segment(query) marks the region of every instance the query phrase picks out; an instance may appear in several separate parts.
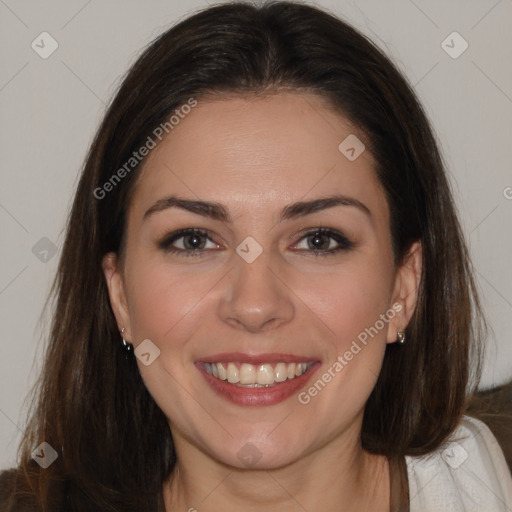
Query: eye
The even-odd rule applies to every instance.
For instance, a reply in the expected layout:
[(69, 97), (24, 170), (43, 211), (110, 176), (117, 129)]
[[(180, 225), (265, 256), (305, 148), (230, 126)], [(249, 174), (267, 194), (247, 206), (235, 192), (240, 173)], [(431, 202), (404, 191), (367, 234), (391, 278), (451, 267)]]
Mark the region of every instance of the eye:
[[(302, 250), (310, 252), (315, 256), (325, 256), (333, 254), (343, 250), (348, 250), (354, 247), (354, 243), (350, 241), (347, 237), (340, 232), (329, 228), (317, 228), (306, 233), (295, 247), (302, 251)], [(303, 247), (298, 247), (302, 244)]]
[(182, 256), (201, 256), (204, 250), (218, 249), (220, 247), (210, 238), (208, 231), (196, 228), (188, 228), (170, 234), (158, 243), (159, 248), (168, 252), (176, 253)]
[[(187, 228), (175, 232), (165, 236), (158, 244), (159, 248), (167, 252), (174, 253), (180, 256), (187, 256), (201, 257), (208, 251), (219, 249), (219, 245), (213, 241), (212, 237), (207, 230), (196, 228)], [(308, 252), (315, 256), (323, 256), (332, 255), (340, 251), (351, 249), (355, 244), (339, 231), (328, 228), (322, 228), (321, 227), (310, 231), (301, 237), (295, 248), (300, 251)]]

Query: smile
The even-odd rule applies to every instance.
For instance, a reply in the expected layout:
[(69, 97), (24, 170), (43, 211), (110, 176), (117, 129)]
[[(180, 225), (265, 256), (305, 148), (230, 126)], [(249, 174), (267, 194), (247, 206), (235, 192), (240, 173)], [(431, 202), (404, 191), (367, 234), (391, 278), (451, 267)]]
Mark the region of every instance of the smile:
[(315, 361), (300, 363), (287, 363), (283, 362), (273, 363), (267, 363), (256, 365), (246, 363), (238, 364), (233, 362), (215, 363), (204, 363), (205, 371), (209, 374), (218, 379), (240, 387), (269, 387), (300, 376), (309, 370)]
[(289, 398), (300, 391), (312, 377), (321, 364), (318, 359), (297, 356), (289, 354), (267, 354), (251, 355), (239, 353), (225, 353), (195, 361), (195, 365), (202, 375), (212, 391), (221, 398), (235, 404), (245, 406), (268, 406), (277, 404)]

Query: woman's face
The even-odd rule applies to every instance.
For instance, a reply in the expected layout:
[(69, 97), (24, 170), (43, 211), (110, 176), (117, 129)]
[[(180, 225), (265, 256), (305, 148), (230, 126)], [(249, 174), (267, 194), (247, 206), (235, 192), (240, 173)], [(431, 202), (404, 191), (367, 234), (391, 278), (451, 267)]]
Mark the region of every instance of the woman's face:
[[(378, 377), (386, 345), (397, 340), (397, 331), (406, 327), (414, 306), (419, 260), (417, 247), (408, 263), (397, 270), (393, 262), (388, 207), (383, 189), (375, 175), (372, 155), (360, 145), (363, 138), (346, 120), (331, 111), (319, 97), (310, 94), (282, 93), (262, 99), (233, 98), (200, 102), (149, 155), (133, 195), (127, 217), (126, 256), (122, 270), (112, 253), (105, 258), (104, 267), (114, 312), (126, 340), (135, 344), (138, 366), (148, 390), (168, 418), (178, 452), (190, 449), (234, 467), (274, 468), (288, 464), (342, 439), (357, 441), (364, 407)], [(178, 234), (182, 229), (199, 229), (199, 233)]]

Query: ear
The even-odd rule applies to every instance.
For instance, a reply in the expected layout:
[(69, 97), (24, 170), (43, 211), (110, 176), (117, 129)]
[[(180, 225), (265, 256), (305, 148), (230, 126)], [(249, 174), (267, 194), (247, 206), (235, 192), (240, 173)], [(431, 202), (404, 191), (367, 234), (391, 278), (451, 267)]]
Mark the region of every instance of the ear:
[(102, 266), (108, 288), (109, 296), (112, 309), (116, 318), (119, 330), (125, 329), (123, 336), (127, 342), (131, 342), (132, 339), (130, 325), (130, 317), (125, 292), (123, 279), (119, 265), (118, 257), (115, 252), (110, 252), (103, 257)]
[(421, 242), (419, 241), (413, 243), (403, 261), (396, 273), (393, 290), (391, 307), (397, 314), (389, 321), (387, 335), (387, 342), (390, 343), (397, 341), (398, 331), (403, 331), (407, 326), (413, 314), (417, 304), (418, 294), (422, 271), (422, 249)]

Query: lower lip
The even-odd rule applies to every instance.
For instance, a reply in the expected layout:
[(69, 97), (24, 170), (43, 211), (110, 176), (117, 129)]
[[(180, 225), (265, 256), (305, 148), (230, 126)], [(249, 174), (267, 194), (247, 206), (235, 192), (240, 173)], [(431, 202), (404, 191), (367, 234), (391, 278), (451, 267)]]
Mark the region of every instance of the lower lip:
[(285, 400), (300, 390), (307, 382), (320, 365), (320, 362), (314, 362), (308, 371), (300, 376), (274, 385), (269, 387), (254, 388), (237, 386), (232, 384), (227, 381), (221, 380), (207, 373), (203, 365), (199, 362), (196, 366), (202, 374), (207, 382), (215, 392), (223, 398), (238, 405), (251, 406), (264, 406), (276, 404)]

